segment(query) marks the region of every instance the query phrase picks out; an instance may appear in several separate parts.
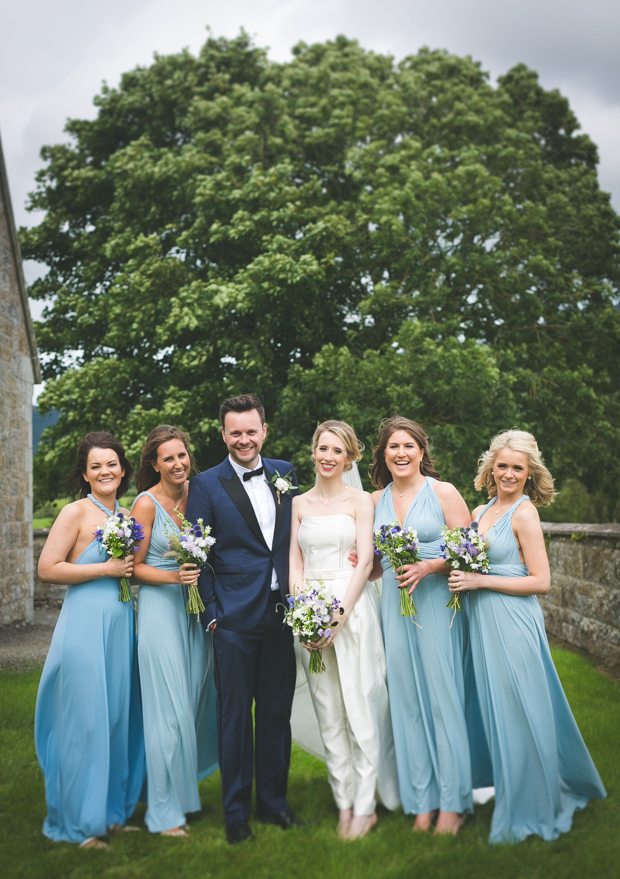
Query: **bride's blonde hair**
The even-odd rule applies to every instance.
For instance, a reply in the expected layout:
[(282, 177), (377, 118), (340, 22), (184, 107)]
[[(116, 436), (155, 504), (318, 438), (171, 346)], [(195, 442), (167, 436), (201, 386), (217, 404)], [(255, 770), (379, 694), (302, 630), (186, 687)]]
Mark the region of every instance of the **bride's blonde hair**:
[(482, 454), (478, 462), (478, 472), (474, 482), (474, 486), (478, 492), (486, 487), (489, 497), (494, 498), (497, 494), (497, 488), (492, 472), (493, 465), (497, 456), (505, 447), (525, 454), (528, 460), (529, 475), (524, 488), (524, 492), (536, 506), (548, 505), (554, 501), (557, 494), (554, 487), (554, 480), (544, 462), (533, 434), (520, 430), (512, 429), (501, 432), (494, 437), (488, 450)]
[(312, 441), (312, 457), (314, 457), (319, 441), (321, 435), (325, 432), (332, 432), (341, 442), (350, 460), (345, 464), (344, 471), (351, 471), (353, 463), (361, 459), (364, 448), (363, 444), (359, 441), (354, 431), (349, 424), (341, 421), (333, 420), (328, 420), (318, 425), (314, 433)]

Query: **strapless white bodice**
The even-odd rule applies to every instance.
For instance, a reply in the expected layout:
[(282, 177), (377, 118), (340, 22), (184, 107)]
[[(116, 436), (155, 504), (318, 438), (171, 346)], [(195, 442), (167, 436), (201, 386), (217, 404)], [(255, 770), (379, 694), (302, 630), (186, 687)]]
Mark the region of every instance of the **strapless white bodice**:
[(356, 520), (345, 513), (327, 516), (305, 517), (301, 520), (298, 536), (298, 541), (303, 555), (304, 575), (305, 579), (338, 579), (351, 576), (353, 568), (348, 556), (356, 547)]

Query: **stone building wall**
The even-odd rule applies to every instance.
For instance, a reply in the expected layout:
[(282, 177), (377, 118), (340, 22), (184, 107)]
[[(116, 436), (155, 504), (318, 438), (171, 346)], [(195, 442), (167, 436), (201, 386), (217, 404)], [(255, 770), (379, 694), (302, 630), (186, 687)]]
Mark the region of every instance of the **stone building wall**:
[(46, 602), (59, 600), (63, 599), (67, 589), (67, 585), (60, 585), (47, 583), (41, 581), (38, 575), (38, 564), (41, 553), (47, 539), (50, 529), (44, 528), (42, 529), (37, 529), (33, 531), (33, 564), (34, 602)]
[(2, 150), (0, 142), (0, 625), (18, 620), (30, 621), (33, 616), (32, 490), (32, 384), (41, 380), (36, 349), (21, 266), (21, 260), (14, 223)]
[(551, 589), (549, 594), (541, 598), (547, 631), (595, 656), (611, 667), (620, 668), (620, 525), (594, 525), (543, 523), (551, 570)]

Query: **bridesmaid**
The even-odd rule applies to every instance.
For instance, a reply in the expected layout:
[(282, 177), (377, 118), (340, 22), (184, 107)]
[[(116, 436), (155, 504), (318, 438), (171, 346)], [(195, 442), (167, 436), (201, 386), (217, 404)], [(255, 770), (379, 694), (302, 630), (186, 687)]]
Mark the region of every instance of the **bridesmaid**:
[(168, 549), (168, 536), (182, 525), (176, 510), (185, 515), (188, 493), (188, 478), (193, 465), (188, 434), (173, 426), (162, 425), (151, 431), (144, 447), (136, 480), (139, 493), (132, 512), (144, 527), (145, 537), (141, 550), (136, 554), (135, 577), (139, 584), (138, 653), (144, 717), (148, 791), (148, 806), (145, 819), (149, 832), (176, 837), (187, 837), (186, 814), (201, 810), (197, 781), (217, 770), (217, 731), (215, 715), (216, 697), (213, 670), (212, 638), (204, 630), (196, 616), (187, 614), (188, 585), (197, 580), (198, 568), (190, 563), (178, 567), (174, 559), (163, 558)]
[[(378, 796), (387, 808), (394, 809), (399, 805), (398, 786), (389, 710), (379, 604), (375, 588), (366, 581), (373, 564), (372, 530), (373, 506), (369, 493), (345, 484), (342, 477), (361, 457), (360, 445), (352, 428), (342, 421), (327, 421), (317, 427), (313, 437), (312, 454), (317, 474), (316, 487), (293, 499), (289, 582), (293, 584), (326, 585), (330, 593), (341, 601), (340, 613), (335, 616), (331, 638), (318, 641), (326, 668), (319, 678), (308, 673), (310, 651), (300, 651), (324, 748), (330, 784), (339, 812), (338, 833), (341, 839), (363, 838), (377, 822), (375, 807)], [(358, 563), (354, 569), (348, 556), (356, 550)]]
[[(450, 629), (452, 611), (445, 606), (449, 603), (448, 572), (440, 555), (441, 527), (447, 524), (451, 528), (469, 524), (468, 507), (454, 486), (440, 481), (429, 454), (427, 436), (418, 423), (396, 415), (381, 424), (378, 444), (373, 453), (371, 476), (374, 487), (375, 529), (395, 520), (418, 531), (422, 561), (406, 566), (397, 577), (385, 558), (375, 560), (372, 578), (383, 577), (381, 612), (386, 650), (388, 682), (401, 800), (405, 812), (416, 815), (413, 830), (428, 831), (438, 810), (436, 833), (456, 834), (464, 821), (464, 813), (473, 811), (471, 759), (465, 713), (464, 657), (467, 637), (466, 613), (458, 613)], [(406, 588), (414, 598), (418, 613), (415, 619), (421, 629), (408, 618), (399, 615), (399, 588)]]
[(536, 507), (553, 501), (555, 493), (551, 475), (543, 463), (535, 438), (524, 431), (510, 430), (495, 436), (488, 451), (481, 456), (475, 484), (477, 490), (487, 489), (491, 501), (474, 512), (482, 534), (486, 534), (491, 568), (488, 575), (453, 572), (450, 576), (450, 590), (455, 593), (468, 592), (473, 661), (486, 736), (490, 745), (496, 797), (489, 841), (493, 843), (520, 841), (534, 833), (549, 841), (570, 829), (574, 810), (584, 808), (590, 798), (605, 798), (605, 790), (579, 731), (563, 691), (549, 651), (542, 608), (536, 596), (550, 591), (550, 573), (543, 535)]
[(89, 433), (79, 442), (76, 464), (69, 477), (74, 499), (79, 494), (82, 498), (64, 507), (52, 527), (39, 561), (38, 573), (42, 581), (69, 585), (40, 680), (35, 713), (35, 748), (45, 780), (48, 813), (42, 831), (51, 840), (79, 843), (82, 848), (100, 848), (106, 845), (102, 838), (110, 830), (137, 830), (125, 824), (135, 809), (144, 780), (144, 752), (134, 633), (134, 615), (131, 603), (119, 602), (119, 578), (132, 576), (133, 558), (111, 559), (93, 535), (119, 507), (117, 499), (125, 493), (134, 471), (120, 442), (108, 432)]

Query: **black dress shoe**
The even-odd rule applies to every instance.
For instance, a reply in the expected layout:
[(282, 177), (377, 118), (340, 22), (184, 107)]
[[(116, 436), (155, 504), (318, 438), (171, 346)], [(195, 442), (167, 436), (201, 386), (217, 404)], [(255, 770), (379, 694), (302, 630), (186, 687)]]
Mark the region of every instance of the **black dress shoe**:
[(296, 827), (313, 826), (314, 822), (311, 822), (301, 819), (297, 816), (289, 809), (278, 813), (274, 813), (261, 819), (265, 822), (272, 823), (280, 827), (284, 830), (292, 829)]
[(227, 840), (231, 845), (255, 838), (253, 833), (248, 823), (244, 821), (240, 821), (227, 826)]

